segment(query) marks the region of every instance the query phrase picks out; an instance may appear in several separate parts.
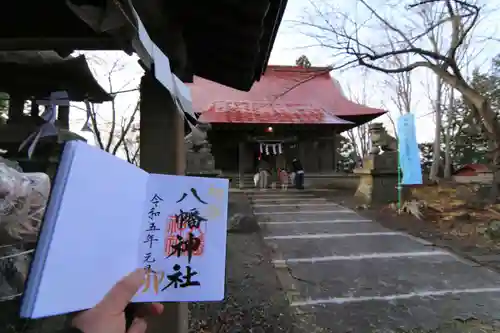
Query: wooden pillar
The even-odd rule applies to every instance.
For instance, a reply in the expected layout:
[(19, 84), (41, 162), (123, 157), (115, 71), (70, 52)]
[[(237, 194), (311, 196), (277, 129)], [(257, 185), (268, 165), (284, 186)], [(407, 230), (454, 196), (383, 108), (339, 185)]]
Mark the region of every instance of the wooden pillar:
[(61, 105), (58, 107), (57, 121), (60, 128), (69, 130), (69, 106), (65, 106)]
[[(140, 166), (148, 172), (155, 173), (183, 175), (185, 171), (184, 120), (176, 109), (175, 105), (169, 93), (149, 72), (142, 77), (140, 88), (141, 99), (140, 106)], [(161, 316), (151, 318), (148, 322), (148, 333), (188, 333), (188, 303), (170, 303), (164, 303), (165, 311)]]
[(320, 143), (321, 148), (319, 152), (320, 156), (320, 171), (323, 172), (330, 173), (335, 170), (334, 165), (334, 161), (335, 157), (332, 157), (335, 155), (334, 146), (334, 141), (335, 139), (331, 137), (321, 138)]
[(338, 156), (339, 152), (338, 151), (339, 139), (338, 135), (337, 130), (334, 130), (333, 135), (332, 148), (333, 170), (336, 171), (337, 171)]
[(298, 157), (301, 162), (303, 167), (306, 172), (313, 172), (311, 169), (311, 164), (315, 161), (313, 161), (309, 158), (311, 154), (316, 154), (316, 152), (311, 150), (313, 149), (312, 145), (312, 141), (306, 137), (301, 137), (299, 145), (299, 155)]
[(39, 115), (39, 105), (37, 104), (35, 99), (32, 99), (31, 101), (30, 112), (30, 116), (33, 117), (38, 117)]
[(11, 94), (9, 100), (8, 119), (8, 123), (17, 123), (21, 120), (22, 120), (24, 108), (25, 99), (22, 97), (18, 95)]
[(244, 169), (245, 149), (245, 143), (242, 141), (240, 141), (238, 147), (238, 172), (239, 178), (238, 176), (239, 183), (239, 187), (241, 190), (244, 186)]

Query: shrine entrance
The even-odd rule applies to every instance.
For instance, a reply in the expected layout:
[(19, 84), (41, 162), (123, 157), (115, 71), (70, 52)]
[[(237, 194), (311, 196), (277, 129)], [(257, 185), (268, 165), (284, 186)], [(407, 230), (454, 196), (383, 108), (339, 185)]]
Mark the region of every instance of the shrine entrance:
[(261, 160), (266, 161), (271, 170), (285, 169), (289, 169), (292, 161), (296, 153), (297, 147), (297, 143), (290, 143), (283, 140), (278, 141), (265, 141), (252, 142), (253, 150), (253, 166), (256, 171)]

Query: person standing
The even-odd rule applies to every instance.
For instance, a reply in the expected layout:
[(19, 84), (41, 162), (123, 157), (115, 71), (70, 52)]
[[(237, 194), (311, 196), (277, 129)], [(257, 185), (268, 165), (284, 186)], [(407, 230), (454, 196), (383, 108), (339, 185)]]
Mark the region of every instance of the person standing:
[(294, 179), (295, 188), (300, 189), (304, 189), (304, 170), (301, 163), (299, 159), (295, 158), (294, 158), (292, 162), (292, 169), (295, 175), (295, 181)]
[(259, 185), (260, 189), (266, 189), (268, 186), (269, 171), (270, 167), (268, 162), (263, 159), (262, 158), (259, 162), (258, 168), (259, 178)]

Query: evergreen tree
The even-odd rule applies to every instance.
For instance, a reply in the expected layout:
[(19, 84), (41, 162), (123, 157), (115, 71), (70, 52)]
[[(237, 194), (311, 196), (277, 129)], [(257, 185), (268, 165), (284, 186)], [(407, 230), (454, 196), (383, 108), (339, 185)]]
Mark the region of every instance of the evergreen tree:
[(296, 65), (305, 68), (309, 68), (311, 67), (311, 63), (307, 57), (308, 56), (302, 55), (296, 60)]
[(2, 124), (6, 122), (8, 113), (8, 101), (9, 95), (5, 93), (0, 93), (0, 124)]
[(339, 148), (337, 156), (337, 171), (346, 172), (351, 172), (356, 166), (356, 162), (358, 161), (358, 157), (354, 146), (350, 139), (342, 135), (338, 135)]
[(419, 144), (420, 153), (421, 157), (421, 163), (422, 171), (425, 173), (429, 173), (431, 165), (432, 165), (433, 157), (433, 143), (431, 142), (427, 142)]

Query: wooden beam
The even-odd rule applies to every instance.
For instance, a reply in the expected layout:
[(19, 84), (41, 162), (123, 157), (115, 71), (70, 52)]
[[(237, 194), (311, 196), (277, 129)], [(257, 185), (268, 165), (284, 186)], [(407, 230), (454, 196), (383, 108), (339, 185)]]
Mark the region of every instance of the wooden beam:
[(249, 136), (247, 139), (248, 142), (274, 142), (278, 143), (281, 142), (285, 143), (294, 142), (298, 141), (298, 138), (296, 136), (290, 137), (276, 138), (278, 137), (269, 137), (261, 136), (253, 137)]
[(16, 51), (39, 50), (65, 50), (69, 49), (74, 50), (122, 50), (123, 46), (121, 46), (111, 37), (102, 37), (96, 38), (92, 37), (88, 38), (35, 38), (37, 37), (29, 38), (0, 38), (0, 51)]

